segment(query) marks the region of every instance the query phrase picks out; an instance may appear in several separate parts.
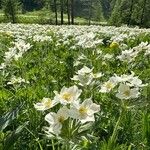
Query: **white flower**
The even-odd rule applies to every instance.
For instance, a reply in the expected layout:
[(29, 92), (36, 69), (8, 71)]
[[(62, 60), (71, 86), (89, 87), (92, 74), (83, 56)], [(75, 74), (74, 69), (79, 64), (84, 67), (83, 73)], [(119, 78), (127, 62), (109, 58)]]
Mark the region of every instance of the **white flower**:
[(78, 60), (83, 60), (88, 58), (82, 53), (81, 53), (78, 58)]
[(7, 65), (5, 63), (1, 63), (0, 67), (0, 71), (1, 70), (5, 69)]
[(79, 85), (84, 86), (90, 85), (92, 83), (93, 77), (91, 74), (86, 74), (84, 75), (80, 74), (78, 75), (74, 75), (73, 79), (72, 77), (71, 79), (75, 81), (79, 81)]
[(78, 70), (77, 74), (83, 75), (91, 73), (93, 69), (91, 69), (86, 66), (85, 65), (82, 69)]
[(68, 119), (69, 115), (69, 111), (67, 107), (65, 106), (61, 108), (60, 108), (57, 113), (52, 112), (48, 114), (45, 116), (45, 120), (50, 124), (49, 131), (53, 132), (52, 133), (57, 135), (61, 133), (61, 130), (63, 122)]
[(109, 54), (107, 54), (104, 56), (104, 60), (108, 59), (108, 60), (113, 58), (113, 55)]
[(134, 59), (137, 55), (138, 54), (135, 50), (134, 52), (133, 49), (128, 49), (130, 50), (126, 50), (122, 51), (122, 54), (116, 57), (121, 61), (126, 61), (131, 62), (133, 59), (134, 61)]
[(138, 97), (140, 93), (139, 94), (138, 88), (133, 88), (131, 89), (128, 85), (122, 84), (121, 83), (118, 89), (118, 94), (117, 92), (116, 97), (118, 97), (120, 99), (124, 99), (137, 98)]
[(145, 52), (145, 56), (148, 55), (150, 55), (150, 43), (147, 47), (147, 50)]
[(4, 59), (5, 62), (10, 62), (16, 54), (17, 53), (16, 48), (9, 48), (9, 51), (5, 52)]
[(51, 36), (41, 35), (37, 35), (33, 36), (33, 41), (35, 42), (39, 42), (50, 41), (51, 43), (52, 39)]
[(10, 85), (17, 84), (25, 83), (29, 84), (29, 81), (27, 81), (24, 79), (23, 79), (20, 77), (16, 78), (18, 77), (13, 76), (10, 80), (11, 81), (6, 84)]
[(124, 74), (120, 76), (118, 76), (115, 74), (116, 75), (112, 78), (116, 78), (116, 79), (118, 82), (119, 84), (119, 82), (130, 86), (131, 87), (140, 87), (147, 86), (147, 84), (142, 84), (142, 81), (137, 77), (139, 76), (135, 76), (134, 77), (135, 73), (131, 71), (131, 75), (128, 75)]
[(16, 49), (20, 50), (18, 51), (23, 53), (29, 50), (32, 46), (31, 47), (30, 43), (25, 43), (25, 41), (21, 40), (18, 41), (14, 43)]
[(75, 60), (74, 66), (77, 66), (83, 63), (77, 60), (76, 62)]
[(142, 84), (142, 79), (141, 81), (138, 77), (134, 77), (130, 79), (129, 82), (131, 83), (127, 83), (127, 85), (131, 86), (134, 87), (132, 86), (137, 87), (143, 87), (149, 85), (147, 84)]
[(21, 52), (17, 53), (19, 54), (14, 55), (14, 58), (17, 62), (18, 59), (22, 57), (23, 53)]
[(75, 100), (76, 102), (81, 94), (82, 90), (78, 89), (78, 87), (74, 85), (74, 86), (68, 88), (64, 87), (61, 89), (60, 93), (59, 93), (56, 91), (54, 91), (55, 95), (54, 100), (59, 101), (61, 104), (66, 105), (74, 102)]
[(88, 99), (87, 99), (81, 104), (79, 104), (79, 102), (74, 103), (71, 107), (70, 112), (70, 117), (74, 118), (75, 119), (79, 119), (81, 122), (82, 123), (93, 121), (95, 121), (94, 114), (95, 113), (96, 113), (100, 111), (100, 105), (98, 105), (92, 102), (91, 98)]
[(91, 84), (91, 83), (93, 79), (93, 75), (92, 70), (94, 70), (87, 67), (85, 65), (82, 69), (78, 70), (77, 75), (76, 75), (72, 78), (70, 79), (77, 81), (79, 81), (79, 85), (83, 86), (87, 86), (87, 85)]
[(134, 72), (131, 72), (131, 75), (128, 75), (124, 74), (120, 76), (119, 76), (115, 74), (112, 78), (114, 78), (114, 80), (115, 80), (119, 83), (120, 82), (124, 83), (129, 82), (132, 78), (133, 80), (134, 74), (135, 76)]
[(34, 104), (35, 109), (39, 110), (40, 111), (44, 111), (51, 108), (55, 106), (58, 102), (50, 99), (51, 98), (43, 98), (41, 102)]
[(96, 52), (99, 56), (103, 53), (102, 50), (98, 49), (96, 49)]
[(107, 93), (111, 91), (117, 84), (118, 83), (116, 79), (115, 81), (115, 78), (111, 77), (113, 78), (111, 78), (101, 86), (101, 88), (99, 92), (103, 93)]
[(142, 42), (137, 46), (132, 48), (136, 51), (140, 51), (139, 52), (143, 50), (147, 50), (148, 42)]
[(91, 73), (92, 77), (96, 79), (102, 77), (103, 75), (103, 74), (99, 72), (100, 73)]

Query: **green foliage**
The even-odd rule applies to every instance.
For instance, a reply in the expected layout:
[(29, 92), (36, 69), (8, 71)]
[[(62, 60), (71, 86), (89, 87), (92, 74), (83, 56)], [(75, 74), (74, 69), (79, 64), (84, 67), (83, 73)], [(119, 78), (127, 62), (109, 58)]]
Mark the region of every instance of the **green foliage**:
[(7, 19), (13, 23), (16, 23), (17, 21), (17, 13), (19, 8), (19, 4), (18, 0), (4, 0), (3, 3), (3, 5), (4, 13)]
[(8, 128), (7, 130), (7, 127), (11, 126), (11, 125), (13, 121), (13, 120), (17, 119), (17, 118), (19, 115), (19, 113), (23, 106), (23, 104), (20, 104), (20, 105), (10, 112), (9, 112), (0, 118), (0, 140), (1, 144), (0, 146), (3, 150), (7, 150), (12, 149), (12, 147), (17, 140), (20, 136), (20, 135), (24, 128), (27, 124), (27, 123), (28, 122), (24, 123), (24, 125), (21, 125), (16, 129), (12, 131)]
[(13, 144), (16, 142), (19, 137), (20, 137), (21, 133), (25, 127), (26, 125), (27, 127), (28, 122), (26, 122), (22, 125), (21, 125), (14, 131), (8, 135), (7, 136), (7, 137), (4, 142), (4, 145), (3, 150), (8, 150), (12, 149)]
[[(31, 49), (24, 54), (23, 57), (17, 60), (13, 60), (8, 68), (5, 69), (6, 74), (1, 74), (0, 79), (2, 87), (0, 93), (0, 110), (1, 114), (5, 114), (0, 120), (2, 132), (1, 133), (0, 139), (2, 143), (1, 147), (6, 150), (10, 148), (15, 150), (30, 149), (38, 150), (59, 149), (94, 150), (148, 150), (150, 142), (149, 140), (150, 134), (149, 94), (150, 94), (149, 87), (144, 87), (140, 97), (134, 100), (128, 101), (125, 100), (127, 106), (123, 113), (120, 110), (125, 108), (121, 107), (120, 100), (115, 97), (114, 92), (103, 94), (99, 93), (99, 86), (111, 76), (115, 73), (122, 75), (132, 70), (146, 83), (149, 83), (149, 76), (150, 72), (149, 65), (149, 56), (144, 56), (142, 51), (133, 63), (133, 65), (119, 61), (116, 58), (120, 53), (122, 49), (117, 46), (112, 49), (109, 47), (111, 38), (117, 31), (117, 36), (124, 34), (128, 36), (128, 38), (126, 38), (117, 45), (121, 46), (123, 43), (127, 45), (127, 49), (132, 48), (143, 42), (150, 42), (150, 38), (148, 30), (142, 30), (125, 28), (103, 27), (81, 27), (71, 26), (67, 27), (57, 26), (58, 27), (50, 26), (51, 27), (36, 25), (18, 25), (14, 26), (8, 24), (9, 28), (3, 27), (4, 31), (0, 35), (1, 50), (0, 55), (3, 63), (4, 54), (8, 49), (8, 47), (12, 47), (12, 41), (15, 41), (18, 34), (26, 37), (25, 41), (32, 45)], [(83, 91), (82, 98), (93, 96), (93, 100), (97, 103), (101, 105), (101, 112), (95, 115), (96, 120), (90, 128), (86, 127), (81, 130), (72, 131), (72, 135), (77, 138), (71, 139), (69, 148), (61, 144), (61, 139), (47, 139), (42, 129), (43, 126), (47, 126), (44, 120), (44, 115), (58, 108), (53, 108), (44, 112), (37, 112), (35, 109), (33, 104), (37, 103), (44, 97), (48, 97), (52, 98), (54, 95), (53, 91), (55, 90), (59, 91), (64, 85), (68, 87), (75, 84), (71, 79), (73, 75), (84, 65), (90, 66), (96, 72), (101, 72), (105, 75), (98, 80), (98, 85), (92, 88), (88, 87), (80, 87)], [(80, 40), (86, 39), (88, 32), (96, 34), (96, 38), (99, 40), (103, 39), (103, 44), (90, 48), (81, 47), (76, 45), (76, 36), (75, 32), (79, 32), (79, 37), (84, 33), (86, 36)], [(28, 80), (31, 84), (17, 86), (15, 85), (8, 85), (7, 83), (12, 75), (19, 76)], [(52, 38), (52, 41), (32, 41), (35, 35), (42, 37), (43, 35)], [(101, 50), (104, 54), (108, 53), (114, 55), (114, 58), (107, 60), (99, 53), (96, 52)], [(74, 64), (81, 56), (82, 53), (88, 58), (81, 60), (83, 63), (78, 66), (74, 66)], [(21, 102), (25, 102), (24, 107), (20, 107), (10, 112), (9, 111)], [(63, 137), (67, 137), (65, 133), (68, 133), (68, 127), (64, 128)], [(132, 37), (129, 36), (131, 31), (137, 33)], [(22, 109), (22, 113), (18, 113), (20, 109)], [(72, 45), (76, 48), (71, 49)], [(69, 143), (66, 139), (66, 145)], [(138, 33), (143, 32), (145, 33), (138, 34)]]
[[(46, 3), (46, 1), (48, 1), (48, 0), (18, 0), (22, 3), (22, 9), (24, 14), (26, 11), (30, 11), (42, 9)], [(52, 0), (49, 0), (49, 3), (50, 1)]]
[(149, 6), (150, 8), (150, 2), (149, 4), (148, 0), (129, 0), (131, 1), (125, 0), (116, 0), (116, 2), (113, 11), (111, 15), (110, 22), (112, 25), (116, 25), (118, 26), (122, 24), (134, 25), (138, 25), (142, 27), (150, 27), (150, 20), (148, 16), (149, 16), (150, 11)]
[(10, 125), (11, 122), (17, 117), (19, 112), (23, 105), (21, 103), (21, 105), (14, 109), (13, 111), (9, 112), (0, 118), (0, 131), (2, 131), (9, 125)]
[[(93, 21), (99, 22), (98, 24), (104, 21), (106, 21), (111, 25), (120, 26), (124, 24), (135, 26), (146, 27), (146, 28), (150, 27), (150, 21), (149, 17), (150, 11), (150, 5), (149, 0), (91, 0), (74, 0), (73, 6), (74, 8), (74, 17), (79, 18), (86, 19), (87, 21), (83, 23), (81, 23), (75, 20), (75, 24), (89, 24)], [(1, 0), (0, 3), (0, 8), (2, 4), (4, 11), (6, 19), (1, 14), (0, 18), (0, 22), (11, 22), (16, 23), (14, 22), (23, 23), (30, 23), (51, 24), (55, 24), (56, 17), (55, 14), (55, 8), (57, 8), (57, 16), (58, 24), (60, 24), (61, 20), (61, 8), (63, 8), (63, 16), (67, 16), (69, 16), (71, 20), (71, 0), (64, 0), (63, 6), (61, 0), (56, 0), (56, 5), (53, 0), (3, 0), (3, 6)], [(18, 20), (17, 13), (23, 12), (21, 13), (24, 14), (29, 14), (29, 12), (36, 12), (38, 13), (34, 16), (39, 16), (38, 12), (42, 12), (41, 13), (38, 21), (37, 17), (33, 18), (28, 18), (24, 16), (21, 19), (20, 15)], [(66, 24), (68, 20), (64, 17), (64, 24)], [(46, 17), (44, 17), (48, 15), (50, 16)]]
[(121, 25), (121, 18), (120, 13), (121, 9), (120, 11), (121, 0), (116, 0), (116, 1), (113, 11), (111, 15), (110, 22), (110, 24), (118, 26)]

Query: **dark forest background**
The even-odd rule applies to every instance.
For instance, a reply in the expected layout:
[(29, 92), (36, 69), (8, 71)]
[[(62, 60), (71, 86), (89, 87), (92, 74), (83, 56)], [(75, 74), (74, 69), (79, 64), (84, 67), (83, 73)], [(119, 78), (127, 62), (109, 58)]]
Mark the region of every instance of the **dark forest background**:
[[(76, 17), (86, 19), (88, 24), (91, 24), (93, 20), (94, 21), (98, 23), (99, 22), (107, 22), (108, 25), (114, 25), (119, 26), (123, 24), (132, 25), (137, 25), (143, 27), (150, 27), (150, 0), (0, 0), (0, 7), (2, 11), (5, 15), (7, 19), (10, 19), (13, 23), (17, 22), (17, 14), (22, 13), (20, 14), (25, 14), (29, 12), (38, 11), (42, 12), (44, 10), (49, 11), (49, 14), (53, 16), (51, 17), (54, 19), (53, 23), (58, 24), (75, 24), (76, 22)], [(66, 17), (67, 21), (63, 21), (65, 20)]]

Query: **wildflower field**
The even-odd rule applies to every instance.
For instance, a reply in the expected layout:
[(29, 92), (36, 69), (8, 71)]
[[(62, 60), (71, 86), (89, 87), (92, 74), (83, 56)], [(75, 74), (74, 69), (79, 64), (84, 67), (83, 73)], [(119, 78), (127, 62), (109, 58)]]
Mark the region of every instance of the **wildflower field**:
[(95, 150), (150, 150), (150, 29), (130, 28), (126, 26), (119, 27), (107, 26), (57, 26), (43, 25), (4, 24), (0, 24), (0, 149), (3, 150)]

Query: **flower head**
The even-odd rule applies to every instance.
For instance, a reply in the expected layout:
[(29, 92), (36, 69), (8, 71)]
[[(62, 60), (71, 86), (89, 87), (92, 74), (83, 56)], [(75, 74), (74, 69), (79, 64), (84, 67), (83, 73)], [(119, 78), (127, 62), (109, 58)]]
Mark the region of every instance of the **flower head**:
[(44, 111), (51, 108), (55, 106), (58, 102), (50, 99), (51, 98), (43, 98), (41, 102), (34, 104), (34, 106), (37, 110), (42, 111)]
[(57, 135), (61, 133), (61, 130), (63, 122), (68, 119), (69, 115), (69, 111), (67, 107), (65, 106), (61, 108), (60, 108), (57, 113), (52, 112), (48, 114), (45, 116), (45, 120), (50, 124), (49, 131), (53, 132), (52, 133)]
[(94, 114), (95, 113), (99, 112), (100, 110), (100, 106), (92, 102), (91, 98), (88, 98), (90, 99), (86, 99), (82, 104), (79, 104), (79, 102), (76, 103), (71, 107), (70, 112), (70, 116), (73, 118), (78, 119), (82, 122), (80, 123), (83, 123), (91, 121), (95, 121)]
[(78, 87), (74, 85), (75, 86), (73, 86), (69, 88), (63, 87), (60, 92), (59, 94), (57, 91), (54, 91), (55, 95), (54, 99), (55, 101), (59, 101), (61, 104), (66, 105), (72, 103), (78, 99), (81, 94), (82, 90), (78, 89)]
[(111, 91), (117, 84), (117, 80), (116, 79), (112, 77), (113, 78), (111, 78), (101, 86), (100, 92), (103, 93), (107, 93)]
[(120, 84), (119, 88), (118, 89), (118, 94), (117, 92), (116, 97), (118, 97), (120, 99), (125, 99), (136, 98), (140, 95), (139, 94), (138, 88), (133, 88), (131, 89), (128, 85), (124, 84)]

